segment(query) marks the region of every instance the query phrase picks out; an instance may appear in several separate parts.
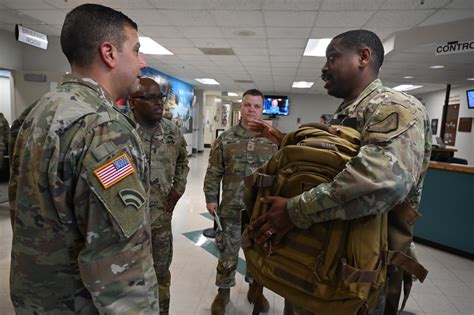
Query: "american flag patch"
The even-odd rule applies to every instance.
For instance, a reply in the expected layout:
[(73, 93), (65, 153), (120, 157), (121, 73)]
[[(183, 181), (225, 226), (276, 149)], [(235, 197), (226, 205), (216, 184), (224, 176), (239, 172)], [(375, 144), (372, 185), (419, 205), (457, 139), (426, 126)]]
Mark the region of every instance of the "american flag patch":
[(131, 164), (127, 155), (124, 153), (113, 160), (102, 166), (93, 171), (94, 173), (101, 183), (104, 188), (107, 189), (113, 185), (126, 177), (136, 171)]

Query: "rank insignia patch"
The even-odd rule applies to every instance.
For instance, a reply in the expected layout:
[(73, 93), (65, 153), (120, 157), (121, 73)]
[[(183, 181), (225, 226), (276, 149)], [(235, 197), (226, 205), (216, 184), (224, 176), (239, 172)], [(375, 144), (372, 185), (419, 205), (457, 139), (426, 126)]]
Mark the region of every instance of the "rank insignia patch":
[(127, 155), (124, 153), (113, 160), (101, 166), (94, 171), (94, 173), (101, 183), (104, 188), (107, 189), (126, 177), (131, 174), (135, 172), (134, 168), (131, 164)]

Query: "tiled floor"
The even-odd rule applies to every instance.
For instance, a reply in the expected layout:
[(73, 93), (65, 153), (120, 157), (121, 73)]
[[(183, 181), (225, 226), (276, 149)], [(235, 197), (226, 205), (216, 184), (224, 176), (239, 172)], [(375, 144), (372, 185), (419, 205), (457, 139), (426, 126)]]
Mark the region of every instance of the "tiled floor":
[[(174, 257), (171, 269), (172, 274), (171, 301), (170, 313), (179, 315), (202, 314), (210, 314), (210, 306), (216, 293), (215, 280), (215, 269), (217, 260), (214, 255), (214, 244), (196, 232), (212, 225), (208, 217), (200, 214), (205, 212), (205, 203), (202, 191), (202, 183), (207, 163), (208, 149), (204, 153), (190, 159), (190, 171), (186, 193), (178, 204), (173, 218), (174, 240)], [(474, 315), (474, 262), (465, 259), (420, 245), (416, 245), (420, 259), (430, 271), (428, 277), (423, 284), (415, 281), (405, 314), (437, 314), (441, 315), (452, 314)], [(8, 204), (3, 202), (0, 206), (0, 314), (5, 315), (14, 314), (9, 298), (9, 289), (8, 285), (11, 241), (11, 231), (8, 213)], [(231, 291), (231, 302), (225, 314), (251, 314), (252, 307), (246, 300), (247, 286), (241, 274), (237, 274), (237, 287)], [(270, 302), (271, 308), (269, 314), (282, 314), (283, 304), (283, 298), (266, 290), (266, 295)]]

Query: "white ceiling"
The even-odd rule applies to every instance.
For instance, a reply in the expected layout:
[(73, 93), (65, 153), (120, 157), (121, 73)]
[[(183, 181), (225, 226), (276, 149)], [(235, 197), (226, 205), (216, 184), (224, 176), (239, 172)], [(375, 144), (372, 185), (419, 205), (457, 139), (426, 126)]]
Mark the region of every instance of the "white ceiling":
[[(380, 76), (387, 86), (410, 83), (425, 86), (412, 94), (417, 94), (445, 88), (445, 84), (462, 85), (469, 84), (468, 77), (474, 77), (474, 53), (469, 53), (445, 56), (434, 56), (434, 46), (448, 41), (464, 39), (474, 40), (474, 1), (470, 0), (168, 0), (105, 0), (93, 2), (106, 5), (122, 11), (137, 22), (141, 35), (150, 36), (175, 54), (171, 56), (145, 56), (149, 65), (163, 72), (176, 77), (199, 88), (208, 88), (193, 79), (207, 77), (216, 79), (221, 84), (216, 88), (223, 91), (241, 92), (247, 88), (256, 87), (266, 92), (293, 93), (325, 93), (319, 72), (326, 58), (302, 56), (308, 38), (332, 37), (347, 30), (362, 28), (374, 31), (384, 40), (395, 39), (394, 49), (385, 56), (385, 61)], [(68, 11), (80, 4), (92, 1), (62, 0), (0, 0), (0, 28), (12, 31), (17, 23), (49, 35), (59, 36), (62, 23)], [(232, 48), (236, 56), (205, 56), (198, 48)], [(312, 89), (291, 89), (292, 81), (316, 81)], [(437, 64), (445, 65), (445, 69), (433, 70), (428, 67)], [(235, 80), (250, 80), (254, 83), (236, 83)], [(252, 36), (241, 36), (241, 31), (245, 31)], [(414, 79), (402, 79), (406, 75), (414, 76)]]

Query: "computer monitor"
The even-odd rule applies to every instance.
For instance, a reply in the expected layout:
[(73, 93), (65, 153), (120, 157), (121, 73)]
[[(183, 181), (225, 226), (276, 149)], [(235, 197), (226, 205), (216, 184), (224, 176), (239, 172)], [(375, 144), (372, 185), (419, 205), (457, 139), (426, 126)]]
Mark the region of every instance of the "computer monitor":
[(474, 89), (470, 90), (468, 90), (466, 91), (467, 99), (467, 104), (469, 109), (474, 109)]

